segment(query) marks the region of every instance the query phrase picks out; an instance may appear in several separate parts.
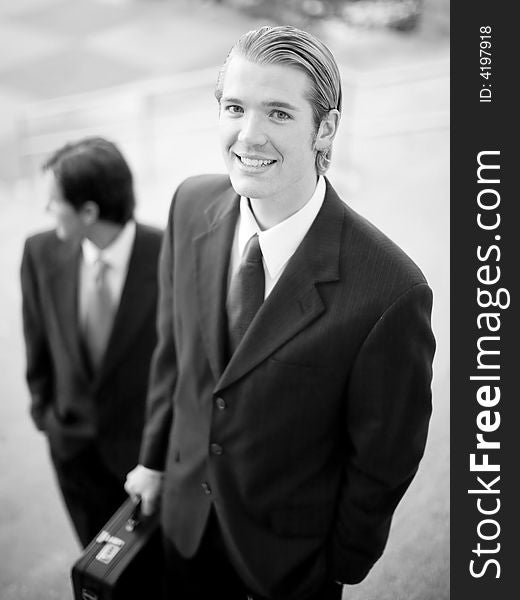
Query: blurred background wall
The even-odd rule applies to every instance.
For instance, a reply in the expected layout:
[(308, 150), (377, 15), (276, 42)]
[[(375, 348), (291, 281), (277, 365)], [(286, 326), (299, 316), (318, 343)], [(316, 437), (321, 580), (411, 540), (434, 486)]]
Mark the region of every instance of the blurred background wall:
[(97, 133), (119, 143), (135, 174), (138, 199), (137, 217), (164, 227), (169, 201), (176, 185), (189, 174), (224, 171), (217, 140), (217, 107), (212, 92), (218, 68), (239, 34), (265, 23), (291, 24), (312, 30), (333, 49), (343, 75), (345, 107), (329, 177), (342, 197), (403, 247), (423, 269), (435, 293), (433, 323), (438, 343), (434, 369), (434, 411), (426, 454), (415, 480), (396, 513), (387, 550), (362, 585), (346, 587), (344, 597), (353, 600), (443, 600), (449, 598), (449, 0), (191, 0), (0, 0), (0, 264), (3, 275), (0, 328), (0, 593), (2, 600), (70, 599), (69, 567), (80, 553), (62, 506), (49, 464), (44, 438), (33, 429), (28, 416), (28, 395), (25, 388), (18, 271), (25, 236), (53, 225), (44, 212), (45, 199), (40, 180), (40, 164), (47, 154), (66, 141)]

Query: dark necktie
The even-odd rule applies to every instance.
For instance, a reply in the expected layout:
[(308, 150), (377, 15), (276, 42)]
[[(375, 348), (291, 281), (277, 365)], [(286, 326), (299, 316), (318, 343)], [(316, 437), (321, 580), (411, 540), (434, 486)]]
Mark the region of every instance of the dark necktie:
[(98, 259), (95, 264), (94, 280), (89, 293), (87, 300), (84, 328), (84, 336), (86, 347), (88, 351), (92, 366), (96, 372), (98, 370), (106, 348), (108, 340), (112, 327), (114, 315), (114, 304), (106, 279), (106, 275), (109, 265), (101, 259)]
[(230, 346), (231, 354), (234, 353), (247, 329), (264, 300), (265, 288), (265, 280), (261, 249), (259, 243), (258, 235), (254, 235), (247, 243), (239, 269), (233, 277), (230, 284), (227, 303), (229, 330)]

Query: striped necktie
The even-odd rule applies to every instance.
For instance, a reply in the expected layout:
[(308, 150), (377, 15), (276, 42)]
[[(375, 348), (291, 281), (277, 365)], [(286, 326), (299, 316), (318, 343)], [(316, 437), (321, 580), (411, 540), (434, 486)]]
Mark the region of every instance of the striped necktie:
[(260, 245), (258, 235), (254, 234), (247, 243), (242, 261), (238, 270), (231, 280), (227, 301), (229, 335), (231, 355), (234, 353), (247, 329), (264, 300), (265, 288), (265, 278)]

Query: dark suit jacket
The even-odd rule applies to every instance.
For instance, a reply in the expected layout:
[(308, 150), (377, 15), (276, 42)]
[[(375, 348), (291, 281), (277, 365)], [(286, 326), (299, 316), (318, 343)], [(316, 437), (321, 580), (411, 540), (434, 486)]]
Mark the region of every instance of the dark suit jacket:
[(26, 346), (27, 368), (26, 374), (31, 396), (31, 413), (37, 427), (47, 433), (53, 453), (62, 459), (73, 456), (93, 440), (109, 468), (122, 480), (137, 460), (143, 425), (150, 359), (156, 341), (155, 322), (157, 295), (157, 266), (162, 234), (158, 229), (138, 224), (126, 280), (105, 357), (100, 372), (94, 377), (90, 372), (82, 346), (78, 323), (78, 282), (81, 248), (79, 243), (59, 240), (53, 231), (37, 234), (26, 241), (21, 268), (24, 331)]
[(424, 449), (431, 408), (431, 367), (435, 344), (430, 325), (432, 294), (420, 270), (395, 244), (341, 201), (328, 182), (324, 204), (304, 240), (288, 263), (285, 272), (261, 308), (229, 363), (226, 354), (225, 298), (229, 255), (238, 214), (238, 197), (225, 176), (203, 176), (186, 180), (174, 195), (160, 263), (159, 343), (152, 369), (149, 412), (141, 453), (142, 464), (166, 471), (162, 502), (162, 517), (165, 530), (183, 555), (190, 556), (196, 550), (211, 504), (215, 507), (233, 562), (246, 583), (260, 595), (287, 598), (304, 596), (327, 577), (351, 584), (361, 581), (384, 549), (394, 509), (413, 478)]

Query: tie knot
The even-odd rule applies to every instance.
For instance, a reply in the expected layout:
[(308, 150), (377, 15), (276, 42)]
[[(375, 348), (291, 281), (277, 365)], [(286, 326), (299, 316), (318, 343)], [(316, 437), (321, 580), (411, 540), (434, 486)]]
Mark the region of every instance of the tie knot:
[(101, 256), (96, 259), (94, 266), (94, 276), (95, 280), (98, 285), (103, 282), (106, 273), (109, 267), (109, 263)]
[(260, 263), (262, 260), (262, 254), (259, 242), (259, 238), (258, 234), (253, 235), (247, 243), (245, 248), (243, 261), (249, 263)]

